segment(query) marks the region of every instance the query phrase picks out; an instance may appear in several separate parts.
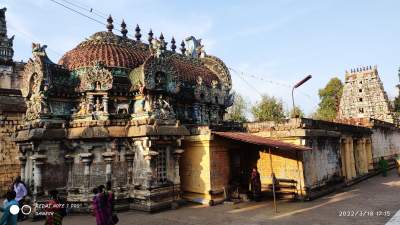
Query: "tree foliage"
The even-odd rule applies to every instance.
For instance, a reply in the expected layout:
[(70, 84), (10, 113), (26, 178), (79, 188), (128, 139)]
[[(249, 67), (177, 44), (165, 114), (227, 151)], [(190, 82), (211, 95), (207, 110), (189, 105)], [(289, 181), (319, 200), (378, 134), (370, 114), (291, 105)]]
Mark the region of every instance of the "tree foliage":
[(251, 109), (252, 114), (254, 117), (256, 121), (274, 121), (278, 122), (283, 120), (284, 118), (285, 120), (285, 113), (283, 107), (283, 103), (281, 100), (274, 98), (276, 97), (271, 97), (267, 95), (263, 95), (260, 101), (254, 105)]
[(334, 76), (327, 84), (324, 88), (319, 90), (320, 103), (316, 113), (316, 118), (318, 119), (327, 120), (331, 121), (335, 119), (339, 108), (340, 100), (342, 95), (343, 89), (343, 84), (339, 78), (335, 77)]
[[(399, 116), (400, 112), (400, 92), (399, 90), (399, 94), (396, 98), (395, 96), (394, 103), (394, 110)], [(400, 91), (400, 85), (396, 86), (399, 88)]]
[(295, 106), (293, 110), (293, 107), (288, 114), (290, 118), (295, 118), (297, 114), (297, 117), (302, 118), (305, 116), (305, 115), (301, 108), (297, 106)]
[(234, 102), (232, 106), (227, 109), (227, 114), (225, 114), (225, 119), (229, 121), (238, 122), (246, 122), (247, 120), (246, 114), (248, 110), (248, 104), (242, 96), (236, 92), (233, 92), (234, 96)]

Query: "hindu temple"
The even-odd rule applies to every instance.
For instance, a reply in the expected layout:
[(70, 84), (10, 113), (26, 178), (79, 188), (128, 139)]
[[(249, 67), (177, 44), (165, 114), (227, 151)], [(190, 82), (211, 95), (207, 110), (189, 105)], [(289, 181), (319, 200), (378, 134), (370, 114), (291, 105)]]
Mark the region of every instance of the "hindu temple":
[(107, 30), (95, 33), (69, 51), (56, 64), (47, 57), (45, 45), (32, 44), (32, 57), (25, 66), (22, 77), (21, 92), (26, 101), (26, 112), (23, 125), (18, 127), (15, 139), (20, 150), (21, 172), (24, 181), (31, 186), (37, 201), (50, 188), (58, 188), (66, 193), (68, 201), (86, 203), (91, 201), (91, 188), (111, 181), (116, 191), (116, 195), (119, 206), (150, 211), (170, 205), (172, 197), (180, 193), (180, 174), (179, 161), (183, 152), (181, 144), (183, 137), (190, 134), (189, 126), (217, 124), (221, 122), (226, 108), (232, 104), (230, 74), (224, 63), (216, 57), (206, 54), (200, 40), (190, 37), (181, 42), (179, 53), (174, 38), (170, 41), (170, 48), (167, 50), (167, 43), (162, 34), (156, 38), (150, 30), (146, 44), (141, 38), (141, 29), (137, 27), (133, 39), (128, 37), (125, 21), (121, 25), (121, 35), (114, 33), (113, 19), (109, 16)]

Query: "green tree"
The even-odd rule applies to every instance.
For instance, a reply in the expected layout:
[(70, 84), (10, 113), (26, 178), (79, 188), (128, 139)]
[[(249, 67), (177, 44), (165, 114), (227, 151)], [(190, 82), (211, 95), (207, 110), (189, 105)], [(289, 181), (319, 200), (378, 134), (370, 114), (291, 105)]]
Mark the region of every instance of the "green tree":
[(283, 109), (283, 103), (281, 100), (274, 98), (276, 97), (271, 97), (267, 95), (263, 95), (260, 102), (256, 103), (251, 109), (251, 111), (256, 121), (274, 121), (278, 122), (283, 120), (284, 118), (285, 120), (285, 113)]
[(234, 102), (232, 106), (227, 109), (227, 113), (225, 115), (225, 120), (237, 122), (246, 122), (247, 120), (246, 114), (248, 110), (248, 105), (244, 98), (238, 93), (234, 91), (233, 93), (234, 97)]
[(399, 94), (396, 98), (395, 96), (394, 103), (394, 110), (397, 115), (400, 115), (400, 85), (397, 85), (397, 86), (399, 89)]
[(305, 115), (301, 108), (297, 106), (295, 106), (293, 110), (293, 107), (288, 114), (290, 118), (292, 118), (296, 117), (296, 115), (301, 118), (303, 118)]
[(343, 89), (343, 84), (339, 78), (335, 77), (334, 76), (327, 84), (324, 88), (319, 90), (320, 103), (316, 113), (316, 118), (318, 119), (327, 120), (331, 121), (335, 119), (339, 108), (340, 100), (342, 95)]

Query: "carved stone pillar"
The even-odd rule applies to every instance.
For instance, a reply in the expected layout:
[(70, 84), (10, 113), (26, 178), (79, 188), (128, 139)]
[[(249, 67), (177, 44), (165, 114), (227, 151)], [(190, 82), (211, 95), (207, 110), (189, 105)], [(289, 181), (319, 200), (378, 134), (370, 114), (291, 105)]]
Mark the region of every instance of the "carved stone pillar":
[(174, 184), (180, 184), (180, 177), (179, 168), (180, 160), (182, 156), (182, 153), (185, 151), (182, 149), (177, 149), (173, 152), (174, 156), (175, 163), (174, 165), (175, 169), (174, 174), (175, 172), (174, 177)]
[(143, 185), (146, 188), (150, 188), (152, 184), (154, 176), (153, 177), (152, 159), (158, 155), (158, 152), (154, 151), (151, 150), (151, 144), (152, 144), (150, 140), (143, 140), (142, 142), (142, 146), (144, 150), (144, 151), (143, 155), (146, 162), (146, 177), (145, 181)]
[(92, 112), (93, 111), (94, 101), (94, 96), (90, 94), (87, 98), (88, 98), (87, 110), (88, 112)]
[(356, 164), (354, 156), (354, 143), (353, 138), (349, 138), (348, 147), (349, 151), (348, 152), (349, 156), (349, 160), (350, 164), (349, 166), (351, 173), (350, 179), (351, 179), (357, 176), (356, 169)]
[(102, 100), (103, 104), (103, 109), (104, 113), (108, 114), (108, 98), (109, 100), (108, 96), (103, 96)]
[(72, 187), (73, 185), (73, 179), (72, 181), (73, 177), (72, 170), (73, 169), (74, 157), (70, 155), (65, 155), (64, 157), (67, 168), (68, 169), (67, 182), (66, 187), (67, 185), (67, 189)]
[(115, 153), (113, 152), (104, 152), (102, 155), (104, 160), (106, 163), (106, 182), (107, 182), (111, 181), (112, 175), (112, 162), (114, 161)]
[(22, 181), (26, 182), (26, 172), (25, 174), (26, 167), (27, 157), (25, 156), (19, 156), (18, 158), (20, 162), (20, 174)]
[(83, 185), (86, 190), (89, 190), (90, 186), (90, 166), (93, 158), (93, 154), (91, 153), (83, 153), (79, 154), (81, 162), (85, 163), (84, 164), (84, 181)]
[(194, 103), (193, 106), (193, 121), (198, 124), (200, 124), (202, 122), (201, 113), (201, 107), (199, 103)]
[(42, 192), (42, 166), (45, 162), (47, 158), (47, 156), (45, 155), (41, 155), (37, 154), (31, 157), (32, 161), (33, 159), (34, 167), (34, 195), (36, 196), (40, 193)]
[(127, 181), (127, 186), (132, 185), (133, 183), (133, 166), (134, 156), (134, 152), (128, 151), (125, 155), (125, 159), (127, 163)]

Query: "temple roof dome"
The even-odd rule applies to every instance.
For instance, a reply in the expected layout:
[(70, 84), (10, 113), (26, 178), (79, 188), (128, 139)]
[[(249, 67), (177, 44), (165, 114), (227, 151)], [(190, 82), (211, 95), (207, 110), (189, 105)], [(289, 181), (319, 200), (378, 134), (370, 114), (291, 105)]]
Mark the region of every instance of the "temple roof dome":
[[(182, 41), (181, 46), (182, 55), (176, 52), (175, 38), (171, 39), (171, 50), (166, 49), (167, 44), (162, 33), (158, 39), (154, 37), (150, 29), (147, 45), (141, 41), (141, 34), (138, 24), (136, 28), (135, 40), (128, 38), (125, 21), (121, 25), (121, 30), (122, 37), (113, 33), (114, 28), (111, 16), (107, 19), (107, 31), (103, 31), (95, 33), (62, 56), (58, 63), (69, 71), (73, 71), (81, 69), (95, 66), (99, 64), (109, 69), (125, 69), (129, 73), (137, 69), (143, 68), (142, 65), (152, 62), (153, 66), (151, 70), (159, 68), (161, 65), (154, 65), (154, 59), (160, 57), (169, 60), (158, 60), (157, 63), (168, 64), (160, 67), (167, 67), (171, 66), (177, 79), (191, 85), (197, 85), (200, 78), (202, 84), (209, 86), (223, 86), (227, 90), (231, 90), (231, 81), (229, 71), (221, 59), (205, 54), (204, 47), (201, 43), (201, 39), (197, 39), (191, 36)], [(187, 44), (188, 49), (185, 48), (185, 41)]]
[(73, 49), (64, 54), (58, 63), (70, 70), (75, 70), (80, 68), (91, 67), (100, 62), (106, 67), (113, 68), (119, 68), (132, 69), (137, 67), (142, 64), (149, 55), (150, 54), (147, 47), (143, 44), (117, 35), (111, 32), (104, 31), (102, 32), (97, 32), (81, 43)]

